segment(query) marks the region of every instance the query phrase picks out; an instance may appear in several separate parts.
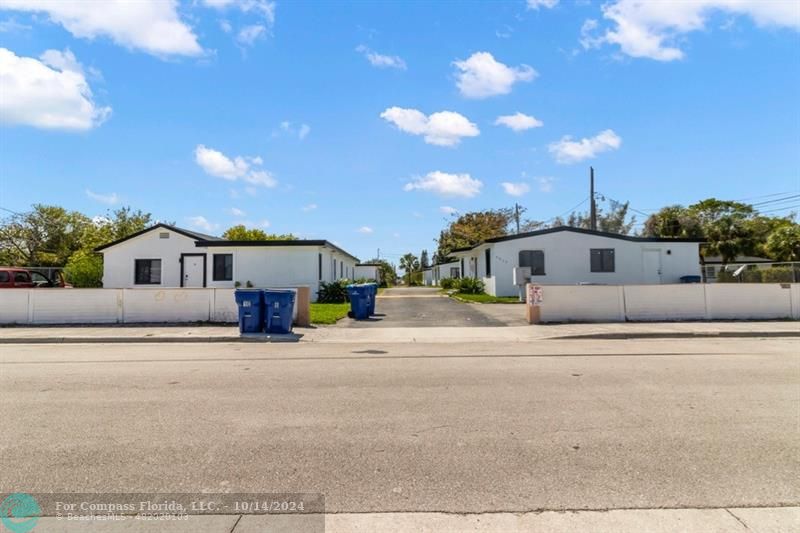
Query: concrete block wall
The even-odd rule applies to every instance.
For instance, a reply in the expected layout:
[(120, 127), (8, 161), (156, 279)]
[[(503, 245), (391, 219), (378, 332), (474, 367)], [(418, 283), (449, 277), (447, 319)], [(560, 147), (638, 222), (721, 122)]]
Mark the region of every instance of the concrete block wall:
[(543, 285), (543, 301), (541, 311), (541, 322), (609, 322), (638, 321), (723, 320), (800, 319), (800, 284), (754, 284), (733, 283), (727, 284), (622, 285), (618, 286), (606, 285)]
[[(0, 324), (34, 325), (39, 324), (98, 324), (208, 322), (235, 323), (238, 319), (238, 311), (234, 297), (235, 289), (192, 288), (135, 289), (6, 289), (0, 290)], [(298, 317), (298, 301), (296, 297), (293, 318)]]

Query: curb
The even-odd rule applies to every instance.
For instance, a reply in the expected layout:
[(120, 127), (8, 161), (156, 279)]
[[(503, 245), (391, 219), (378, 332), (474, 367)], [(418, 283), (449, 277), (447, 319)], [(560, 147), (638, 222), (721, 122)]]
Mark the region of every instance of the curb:
[(285, 335), (259, 336), (247, 336), (243, 337), (237, 336), (193, 337), (48, 337), (42, 337), (28, 338), (24, 337), (14, 338), (0, 338), (0, 345), (7, 344), (146, 344), (169, 343), (294, 343), (299, 342), (301, 336), (290, 334)]
[(706, 338), (800, 338), (800, 331), (796, 332), (788, 331), (752, 331), (732, 332), (721, 331), (717, 332), (668, 332), (614, 333), (578, 334), (547, 337), (548, 340), (578, 339), (597, 340), (654, 339)]

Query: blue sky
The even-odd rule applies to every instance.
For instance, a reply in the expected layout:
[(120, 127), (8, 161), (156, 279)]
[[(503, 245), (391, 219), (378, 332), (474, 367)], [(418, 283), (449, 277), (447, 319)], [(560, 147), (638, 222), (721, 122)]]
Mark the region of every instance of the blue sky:
[(565, 212), (588, 197), (588, 166), (595, 166), (598, 191), (644, 212), (672, 203), (686, 204), (709, 196), (741, 200), (800, 189), (800, 6), (794, 2), (702, 0), (681, 3), (525, 1), (472, 3), (438, 2), (278, 3), (255, 0), (142, 1), (121, 4), (0, 0), (0, 207), (21, 212), (34, 203), (54, 203), (95, 216), (119, 205), (130, 205), (182, 226), (218, 233), (240, 221), (270, 231), (331, 240), (366, 260), (378, 250), (393, 261), (406, 251), (432, 250), (449, 212), (524, 204), (531, 218), (545, 220)]

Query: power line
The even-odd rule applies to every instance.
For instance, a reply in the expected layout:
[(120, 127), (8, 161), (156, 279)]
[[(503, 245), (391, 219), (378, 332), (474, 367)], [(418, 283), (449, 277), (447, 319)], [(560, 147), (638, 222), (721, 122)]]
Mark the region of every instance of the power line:
[(788, 196), (782, 198), (778, 198), (756, 203), (750, 205), (755, 207), (777, 203), (783, 203), (789, 201), (794, 201), (798, 198), (800, 198), (800, 194), (796, 194)]
[(743, 202), (749, 200), (753, 200), (762, 198), (766, 198), (784, 195), (785, 194), (792, 194), (798, 192), (796, 191), (786, 191), (786, 192), (766, 194), (766, 195), (757, 196), (735, 200), (735, 201), (739, 202)]

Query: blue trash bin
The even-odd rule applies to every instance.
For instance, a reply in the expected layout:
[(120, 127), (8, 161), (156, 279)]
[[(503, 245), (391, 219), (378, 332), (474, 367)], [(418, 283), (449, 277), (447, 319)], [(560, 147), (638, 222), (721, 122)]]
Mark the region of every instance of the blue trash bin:
[(360, 284), (347, 285), (347, 289), (351, 307), (350, 317), (357, 320), (361, 320), (369, 318), (369, 289), (367, 286)]
[(294, 291), (288, 290), (278, 290), (268, 289), (263, 291), (264, 297), (264, 306), (265, 310), (263, 323), (265, 332), (277, 334), (287, 334), (292, 332), (293, 312), (295, 296)]
[(701, 276), (693, 275), (688, 275), (680, 277), (680, 282), (683, 283), (701, 283), (702, 279), (701, 280)]
[(367, 283), (366, 285), (369, 289), (368, 312), (370, 316), (375, 315), (375, 309), (377, 293), (378, 285), (375, 283)]
[(239, 328), (240, 333), (260, 333), (262, 329), (263, 296), (260, 289), (237, 289), (235, 292), (235, 300), (238, 308)]

